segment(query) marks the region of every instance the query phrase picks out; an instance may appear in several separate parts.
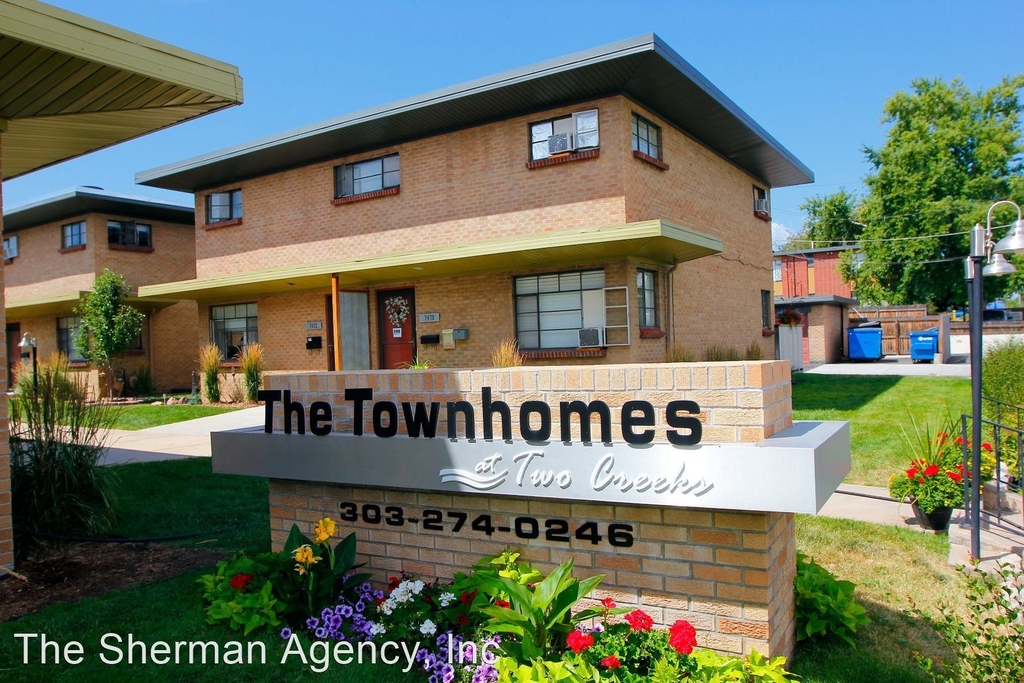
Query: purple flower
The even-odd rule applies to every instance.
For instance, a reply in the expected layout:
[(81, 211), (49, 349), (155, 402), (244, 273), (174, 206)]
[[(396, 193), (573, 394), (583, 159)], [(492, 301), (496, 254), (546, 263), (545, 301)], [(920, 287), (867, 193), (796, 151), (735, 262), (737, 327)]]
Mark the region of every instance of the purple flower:
[(373, 590), (372, 585), (368, 582), (364, 582), (357, 588), (358, 592), (365, 595), (365, 594), (369, 593)]
[(282, 639), (289, 639), (292, 635), (292, 631), (289, 627), (285, 627), (281, 630), (280, 635)]
[(317, 628), (315, 631), (315, 635), (317, 639), (322, 639), (326, 637), (326, 629), (322, 628)]
[(360, 613), (364, 612), (365, 608), (364, 602), (360, 601), (356, 603), (354, 607), (355, 611)]
[(317, 629), (319, 625), (319, 619), (313, 617), (309, 617), (306, 622), (306, 627), (311, 630)]

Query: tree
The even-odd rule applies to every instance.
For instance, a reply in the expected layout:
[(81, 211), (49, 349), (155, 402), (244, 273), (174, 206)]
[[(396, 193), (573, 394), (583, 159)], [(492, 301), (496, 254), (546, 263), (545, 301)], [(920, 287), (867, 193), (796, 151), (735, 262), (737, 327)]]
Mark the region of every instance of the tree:
[(790, 236), (782, 245), (780, 251), (792, 251), (845, 244), (857, 242), (863, 226), (852, 219), (856, 215), (857, 198), (846, 192), (844, 187), (837, 192), (827, 195), (817, 195), (806, 200), (799, 208), (807, 214), (800, 231)]
[(99, 365), (106, 365), (108, 376), (108, 397), (112, 397), (113, 387), (113, 361), (134, 345), (141, 333), (145, 315), (122, 301), (132, 292), (124, 277), (104, 268), (103, 273), (95, 279), (93, 291), (83, 294), (76, 313), (81, 317), (81, 322), (75, 333), (74, 343), (84, 358)]

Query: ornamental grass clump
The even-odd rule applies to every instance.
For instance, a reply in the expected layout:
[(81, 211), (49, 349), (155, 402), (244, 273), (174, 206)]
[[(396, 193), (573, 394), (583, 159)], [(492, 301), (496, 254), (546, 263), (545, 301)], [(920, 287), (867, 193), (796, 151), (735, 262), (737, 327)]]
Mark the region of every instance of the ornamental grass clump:
[(520, 367), (524, 365), (524, 358), (520, 350), (519, 345), (517, 340), (512, 338), (506, 338), (501, 340), (492, 353), (491, 358), (491, 366), (500, 368), (509, 367)]
[[(56, 353), (49, 361), (39, 364), (35, 382), (31, 370), (19, 374), (10, 408), (11, 485), (12, 489), (13, 521), (16, 528), (67, 536), (99, 535), (109, 531), (114, 517), (113, 505), (116, 473), (113, 469), (99, 466), (106, 450), (103, 444), (106, 430), (112, 427), (117, 418), (116, 408), (108, 404), (88, 403), (86, 382), (71, 372), (68, 358)], [(20, 553), (26, 549), (26, 543), (19, 542)]]
[(219, 347), (213, 344), (208, 344), (200, 348), (199, 355), (199, 363), (203, 378), (203, 386), (207, 400), (214, 404), (220, 402), (219, 371), (223, 356)]
[(256, 402), (258, 392), (262, 385), (264, 364), (264, 347), (258, 343), (249, 343), (244, 346), (237, 357), (242, 369), (246, 400), (250, 402)]

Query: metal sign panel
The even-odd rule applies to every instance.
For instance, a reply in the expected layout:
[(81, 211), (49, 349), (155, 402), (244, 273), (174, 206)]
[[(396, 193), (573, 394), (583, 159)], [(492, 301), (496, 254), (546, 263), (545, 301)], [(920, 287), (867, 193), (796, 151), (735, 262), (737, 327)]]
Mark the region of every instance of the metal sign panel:
[(540, 443), (456, 439), (356, 436), (341, 434), (322, 436), (243, 431), (212, 433), (213, 472), (349, 485), (594, 502), (696, 508), (817, 513), (850, 470), (850, 436), (847, 422), (801, 422), (758, 444), (707, 444), (685, 447), (664, 443), (646, 445), (550, 442)]

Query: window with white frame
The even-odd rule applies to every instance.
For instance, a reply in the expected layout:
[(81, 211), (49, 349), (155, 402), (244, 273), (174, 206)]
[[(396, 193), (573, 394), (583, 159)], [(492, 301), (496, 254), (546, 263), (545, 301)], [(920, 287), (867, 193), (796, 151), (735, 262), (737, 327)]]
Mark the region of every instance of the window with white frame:
[(120, 221), (108, 220), (108, 244), (124, 246), (145, 247), (152, 248), (152, 231), (150, 225), (138, 223), (131, 221)]
[(398, 154), (385, 156), (336, 167), (335, 172), (336, 187), (335, 192), (336, 198), (358, 195), (400, 186), (400, 167)]
[(782, 282), (782, 263), (780, 259), (773, 259), (773, 282)]
[(549, 140), (556, 136), (566, 136), (566, 145), (562, 151), (574, 151), (599, 147), (599, 137), (598, 110), (594, 109), (575, 113), (562, 117), (530, 124), (531, 161), (547, 158), (551, 155)]
[(632, 149), (659, 160), (662, 158), (661, 129), (649, 120), (633, 112), (632, 117)]
[(772, 314), (772, 306), (773, 302), (772, 293), (768, 290), (761, 290), (761, 301), (762, 323), (762, 328), (769, 329), (773, 327), (774, 318)]
[(251, 302), (210, 307), (210, 333), (211, 343), (217, 345), (226, 361), (235, 359), (246, 344), (258, 342), (258, 326), (257, 303)]
[(61, 248), (66, 248), (86, 245), (86, 225), (85, 221), (78, 221), (73, 223), (62, 225), (62, 232)]
[(760, 217), (765, 218), (770, 217), (770, 201), (767, 189), (756, 186), (753, 186), (753, 197), (754, 213)]
[(206, 207), (207, 225), (242, 218), (242, 191), (239, 189), (230, 191), (210, 193), (207, 197)]
[(57, 317), (57, 345), (58, 351), (66, 356), (72, 361), (86, 361), (75, 342), (75, 336), (81, 324), (81, 320), (79, 316)]
[(574, 348), (579, 346), (579, 330), (587, 326), (589, 308), (599, 309), (602, 320), (604, 315), (604, 290), (605, 276), (603, 270), (580, 271), (516, 277), (514, 286), (517, 338), (522, 349)]
[(656, 271), (644, 269), (637, 269), (638, 313), (640, 327), (657, 327), (656, 285), (657, 275)]
[(10, 260), (14, 258), (18, 255), (18, 236), (11, 236), (3, 239), (3, 256), (4, 260)]

